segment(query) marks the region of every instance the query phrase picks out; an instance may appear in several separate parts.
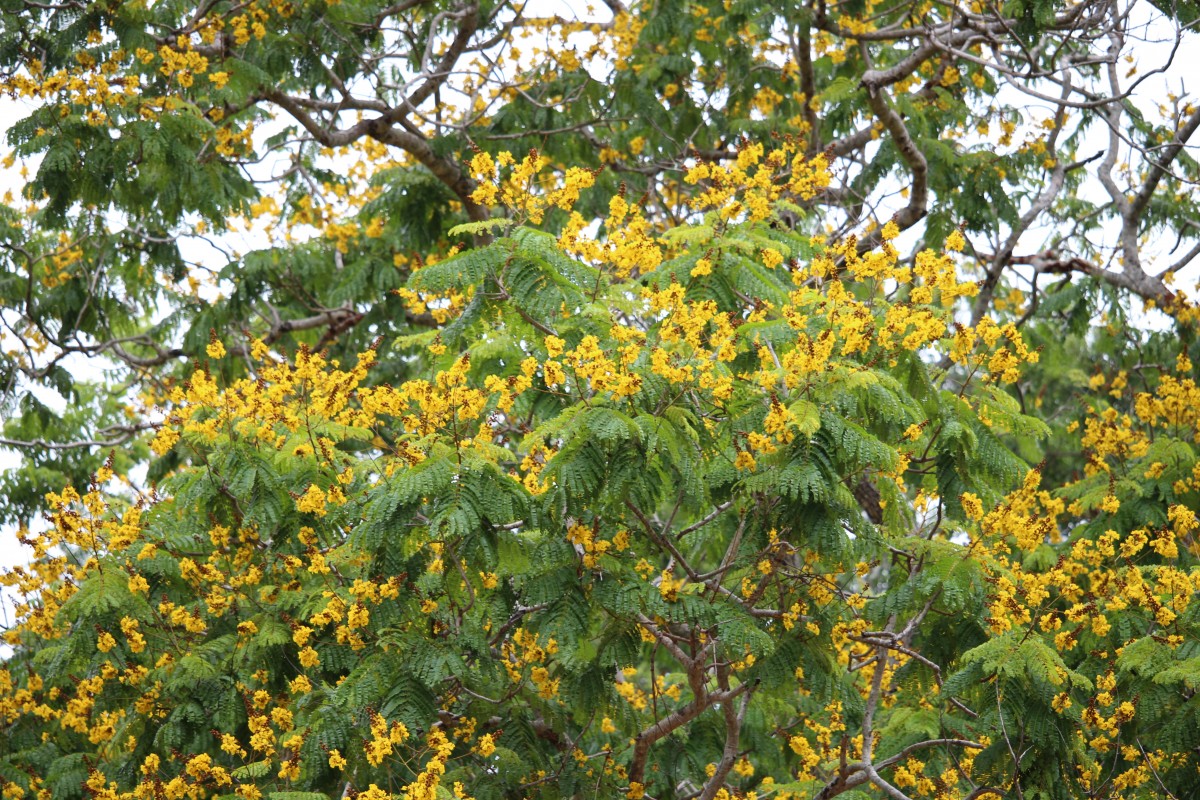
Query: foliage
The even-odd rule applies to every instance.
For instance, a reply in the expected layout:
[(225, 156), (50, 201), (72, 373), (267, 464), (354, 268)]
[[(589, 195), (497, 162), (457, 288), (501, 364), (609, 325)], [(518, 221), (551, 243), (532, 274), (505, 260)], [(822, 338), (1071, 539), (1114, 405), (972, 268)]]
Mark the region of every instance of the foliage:
[[(318, 0), (43, 2), (2, 0), (0, 18), (0, 92), (22, 103), (7, 134), (24, 190), (0, 211), (0, 296), (6, 338), (0, 353), (0, 401), (10, 422), (2, 443), (26, 451), (74, 447), (43, 474), (14, 475), (3, 519), (28, 523), (41, 514), (37, 498), (48, 485), (84, 484), (109, 449), (139, 439), (172, 382), (186, 380), (214, 328), (243, 357), (256, 337), (292, 351), (302, 343), (347, 361), (378, 337), (408, 336), (444, 321), (447, 311), (412, 315), (393, 294), (421, 264), (469, 237), (486, 237), (495, 221), (466, 164), (477, 147), (490, 154), (538, 148), (560, 178), (572, 169), (596, 170), (597, 187), (574, 205), (586, 224), (600, 224), (621, 185), (659, 234), (681, 220), (697, 187), (681, 179), (696, 165), (732, 163), (743, 140), (771, 147), (775, 137), (797, 137), (808, 159), (827, 158), (831, 185), (818, 192), (786, 196), (779, 224), (873, 250), (888, 219), (909, 234), (895, 243), (905, 259), (961, 228), (970, 258), (960, 266), (983, 283), (969, 318), (1069, 320), (1077, 333), (1098, 315), (1123, 316), (1131, 295), (1179, 315), (1186, 307), (1171, 280), (1197, 257), (1196, 161), (1184, 146), (1200, 125), (1200, 112), (1187, 96), (1150, 90), (1186, 47), (1195, 4), (1081, 3), (939, 4), (686, 2), (521, 5), (502, 0)], [(79, 407), (89, 425), (29, 423), (46, 393)], [(371, 380), (398, 382), (411, 376), (406, 361), (390, 360)], [(559, 234), (567, 216), (551, 207), (544, 228)], [(1161, 49), (1139, 49), (1145, 17)], [(85, 360), (111, 370), (101, 382), (79, 364)], [(224, 366), (227, 378), (245, 373), (243, 358)]]
[[(23, 196), (0, 207), (3, 441), (24, 457), (1, 481), (0, 520), (17, 523), (33, 558), (2, 578), (17, 601), (0, 678), (0, 791), (9, 798), (490, 798), (1196, 797), (1200, 467), (1194, 307), (1140, 245), (1167, 228), (1192, 248), (1196, 164), (1184, 147), (1200, 116), (1182, 97), (1148, 113), (1115, 65), (1135, 24), (1127, 8), (1100, 2), (904, 6), (653, 2), (561, 15), (501, 2), (271, 0), (65, 3), (0, 0), (0, 88), (31, 105), (8, 137), (30, 173)], [(1034, 119), (999, 90), (1002, 83), (1052, 105)], [(1078, 157), (1090, 125), (1114, 133), (1101, 157)], [(1172, 8), (1163, 19), (1181, 44), (1192, 12)], [(1081, 191), (1090, 163), (1108, 200)]]
[[(1037, 355), (1012, 324), (952, 325), (956, 299), (979, 290), (958, 280), (952, 255), (922, 251), (912, 268), (898, 264), (890, 223), (880, 249), (860, 258), (853, 243), (831, 245), (778, 228), (769, 209), (783, 189), (803, 194), (828, 175), (788, 144), (770, 152), (748, 145), (730, 168), (689, 177), (713, 182), (692, 223), (656, 236), (620, 195), (612, 197), (605, 235), (596, 239), (570, 225), (558, 240), (531, 226), (529, 209), (571, 204), (590, 172), (521, 195), (544, 158), (475, 157), (482, 195), (504, 191), (516, 216), (502, 236), (417, 270), (402, 293), (415, 306), (457, 296), (455, 321), (399, 346), (429, 373), (396, 386), (367, 384), (377, 346), (346, 366), (303, 347), (288, 361), (256, 341), (254, 375), (220, 387), (219, 365), (232, 356), (215, 335), (150, 447), (184, 457), (154, 494), (124, 503), (111, 493), (112, 464), (99, 469), (89, 490), (50, 493), (53, 528), (31, 540), (39, 560), (8, 578), (25, 597), (3, 681), (9, 791), (69, 796), (334, 796), (345, 784), (367, 796), (435, 797), (440, 786), (469, 797), (718, 796), (760, 791), (800, 797), (876, 787), (892, 795), (969, 794), (976, 785), (1070, 797), (1106, 784), (1125, 792), (1192, 785), (1194, 646), (1191, 566), (1196, 482), (1188, 439), (1196, 432), (1195, 385), (1165, 374), (1157, 396), (1139, 394), (1135, 419), (1110, 410), (1087, 418), (1088, 477), (1050, 494), (1002, 440), (1045, 432), (1004, 390)], [(864, 480), (875, 486), (880, 524), (871, 524), (851, 489)]]

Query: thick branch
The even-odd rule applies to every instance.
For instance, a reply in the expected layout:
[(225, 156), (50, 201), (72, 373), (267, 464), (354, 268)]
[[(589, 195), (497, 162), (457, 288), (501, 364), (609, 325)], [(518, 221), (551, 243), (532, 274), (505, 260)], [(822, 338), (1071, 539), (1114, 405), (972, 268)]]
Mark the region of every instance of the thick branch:
[(97, 448), (103, 449), (122, 446), (139, 433), (157, 427), (156, 423), (143, 423), (135, 425), (113, 427), (99, 431), (102, 436), (113, 434), (108, 438), (62, 442), (54, 442), (43, 439), (23, 440), (0, 438), (0, 446), (18, 449), (62, 451)]
[(699, 696), (636, 735), (634, 750), (628, 773), (631, 782), (644, 783), (646, 762), (650, 746), (699, 716), (706, 710), (716, 703), (728, 703), (750, 689), (750, 684), (743, 684), (736, 689), (704, 694)]
[(1186, 143), (1200, 126), (1200, 108), (1198, 108), (1178, 130), (1168, 146), (1164, 149), (1160, 158), (1151, 163), (1150, 170), (1142, 187), (1129, 205), (1128, 213), (1131, 218), (1139, 218), (1149, 204), (1160, 181), (1166, 175), (1171, 164), (1183, 149)]
[[(740, 707), (735, 710), (733, 702), (722, 703), (722, 710), (725, 722), (726, 736), (722, 757), (700, 796), (700, 800), (712, 800), (724, 785), (726, 777), (734, 765), (739, 750), (740, 734), (745, 718), (753, 688), (746, 691), (741, 700)], [(721, 680), (727, 684), (729, 679), (724, 675)]]
[[(908, 205), (899, 211), (893, 219), (901, 231), (911, 227), (926, 215), (928, 200), (928, 163), (923, 153), (918, 149), (900, 115), (892, 106), (883, 89), (873, 83), (868, 83), (865, 75), (862, 83), (867, 90), (868, 103), (874, 114), (884, 125), (901, 157), (908, 166), (912, 176)], [(858, 253), (864, 253), (877, 247), (881, 240), (881, 227), (859, 240)]]

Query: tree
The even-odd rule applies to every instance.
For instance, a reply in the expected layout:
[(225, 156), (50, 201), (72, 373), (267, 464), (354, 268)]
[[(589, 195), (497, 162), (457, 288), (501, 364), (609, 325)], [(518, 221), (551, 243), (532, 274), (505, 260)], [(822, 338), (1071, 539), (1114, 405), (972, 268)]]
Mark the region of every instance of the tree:
[[(21, 158), (42, 154), (21, 209), (5, 210), (3, 320), (16, 349), (4, 355), (11, 410), (4, 440), (26, 458), (6, 479), (5, 519), (19, 521), (35, 560), (5, 578), (21, 597), (0, 682), (0, 774), (8, 796), (491, 797), (1024, 797), (1191, 796), (1197, 764), (1196, 456), (1195, 307), (1143, 258), (1141, 237), (1174, 226), (1190, 247), (1196, 165), (1184, 148), (1200, 117), (1181, 97), (1151, 124), (1118, 65), (1139, 28), (1132, 8), (1107, 3), (753, 8), (753, 4), (609, 6), (582, 21), (503, 3), (6, 3), (0, 37), (5, 89), (31, 99), (35, 110), (9, 134)], [(1023, 120), (999, 83), (1049, 101), (1047, 115)], [(1132, 299), (1171, 313), (1168, 331), (1139, 330)], [(1111, 134), (1101, 156), (1075, 153), (1096, 120)], [(110, 365), (104, 381), (85, 381), (69, 367), (81, 355)], [(271, 244), (233, 253), (239, 220)], [(43, 386), (73, 401), (60, 418), (38, 400)], [(1165, 8), (1179, 48), (1191, 17)], [(1089, 163), (1108, 200), (1086, 200)], [(219, 270), (189, 242), (224, 252)], [(1052, 232), (1034, 252), (1019, 251), (1039, 229)]]

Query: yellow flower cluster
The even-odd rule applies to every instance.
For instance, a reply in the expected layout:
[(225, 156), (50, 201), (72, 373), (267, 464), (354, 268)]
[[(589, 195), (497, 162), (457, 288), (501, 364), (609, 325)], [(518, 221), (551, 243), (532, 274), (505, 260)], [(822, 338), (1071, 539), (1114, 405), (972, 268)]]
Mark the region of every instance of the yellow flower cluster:
[[(791, 735), (788, 739), (789, 748), (799, 757), (798, 775), (800, 780), (811, 780), (816, 776), (819, 765), (826, 760), (837, 755), (837, 749), (846, 730), (841, 701), (833, 701), (826, 706), (825, 710), (828, 715), (828, 725), (811, 718), (806, 721), (807, 732)], [(858, 758), (861, 754), (862, 736), (848, 738), (846, 751), (849, 758)]]
[(560, 678), (552, 678), (546, 664), (549, 658), (558, 653), (558, 644), (554, 638), (549, 638), (541, 645), (539, 635), (518, 627), (509, 640), (502, 645), (501, 652), (511, 682), (519, 684), (526, 680), (525, 668), (529, 668), (528, 677), (538, 691), (538, 695), (546, 700), (557, 696), (560, 682)]
[[(1185, 642), (1175, 626), (1178, 618), (1189, 610), (1200, 587), (1200, 574), (1181, 567), (1181, 550), (1185, 545), (1196, 553), (1194, 533), (1200, 526), (1194, 510), (1180, 501), (1166, 505), (1166, 525), (1115, 528), (1124, 523), (1122, 498), (1135, 499), (1117, 480), (1133, 473), (1154, 481), (1169, 467), (1160, 460), (1145, 466), (1154, 436), (1182, 435), (1190, 440), (1195, 436), (1194, 382), (1188, 376), (1164, 374), (1159, 392), (1135, 395), (1135, 415), (1123, 414), (1110, 407), (1090, 412), (1083, 424), (1079, 443), (1089, 458), (1082, 481), (1052, 494), (1041, 487), (1041, 472), (1030, 470), (1022, 486), (984, 515), (976, 497), (962, 496), (963, 507), (980, 523), (969, 552), (988, 566), (991, 577), (989, 623), (996, 636), (1024, 629), (1046, 635), (1060, 654), (1078, 649), (1085, 640), (1106, 666), (1091, 680), (1095, 688), (1079, 692), (1080, 682), (1054, 696), (1053, 710), (1066, 715), (1077, 705), (1081, 708), (1080, 744), (1099, 754), (1121, 749), (1122, 729), (1137, 717), (1136, 701), (1121, 697), (1111, 661), (1136, 640), (1117, 638), (1113, 618), (1136, 612), (1150, 631), (1149, 640), (1176, 649)], [(1087, 530), (1079, 518), (1091, 518), (1115, 526), (1103, 532), (1079, 535), (1055, 564), (1037, 569), (1025, 557), (1047, 544), (1059, 542), (1064, 529)], [(1148, 781), (1147, 757), (1140, 751), (1124, 756), (1131, 765), (1115, 778), (1130, 790)], [(1176, 480), (1174, 490), (1182, 496), (1200, 489), (1200, 468)], [(1179, 373), (1191, 370), (1182, 358)], [(1063, 499), (1082, 494), (1072, 502)]]
[[(402, 800), (437, 800), (441, 777), (445, 774), (447, 762), (454, 749), (454, 745), (440, 729), (434, 729), (427, 735), (426, 745), (431, 755), (421, 772), (404, 789), (401, 794)], [(456, 784), (454, 795), (459, 800), (469, 800), (462, 792), (461, 787)]]
[(191, 87), (194, 81), (194, 75), (207, 72), (209, 65), (208, 59), (190, 47), (190, 43), (185, 41), (179, 50), (165, 45), (160, 47), (157, 54), (161, 61), (160, 72), (165, 76), (169, 77), (174, 76), (184, 88)]
[[(771, 215), (774, 203), (782, 197), (785, 191), (792, 196), (804, 200), (810, 200), (831, 183), (827, 159), (822, 154), (807, 160), (799, 142), (788, 141), (766, 154), (760, 143), (742, 143), (735, 160), (727, 164), (701, 162), (690, 168), (684, 178), (685, 183), (692, 185), (703, 184), (705, 189), (688, 201), (693, 209), (713, 211), (725, 222), (763, 221)], [(786, 182), (777, 178), (786, 171)]]
[(365, 743), (364, 748), (368, 762), (373, 766), (378, 766), (383, 763), (384, 759), (393, 753), (394, 746), (402, 744), (408, 739), (409, 733), (406, 727), (402, 722), (394, 721), (390, 724), (382, 716), (375, 712), (371, 712), (370, 721), (371, 740)]
[[(489, 206), (501, 204), (515, 212), (519, 221), (540, 224), (547, 210), (552, 207), (570, 211), (579, 198), (581, 191), (594, 185), (595, 175), (593, 171), (577, 167), (570, 167), (564, 170), (560, 181), (547, 184), (540, 174), (550, 163), (550, 159), (533, 150), (518, 162), (509, 151), (503, 152), (494, 160), (490, 154), (480, 151), (471, 160), (471, 173), (477, 184), (471, 199), (480, 205)], [(497, 174), (498, 168), (510, 168), (502, 181)]]

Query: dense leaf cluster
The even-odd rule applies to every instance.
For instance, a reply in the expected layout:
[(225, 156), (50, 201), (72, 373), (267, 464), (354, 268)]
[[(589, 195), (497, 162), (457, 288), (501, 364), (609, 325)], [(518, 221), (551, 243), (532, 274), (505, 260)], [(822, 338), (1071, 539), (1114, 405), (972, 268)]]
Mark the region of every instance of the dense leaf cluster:
[[(0, 206), (1, 440), (23, 459), (0, 479), (0, 520), (17, 525), (32, 559), (2, 578), (16, 605), (0, 680), (0, 792), (7, 798), (463, 799), (1084, 798), (1197, 796), (1200, 465), (1194, 305), (1171, 282), (1196, 256), (1196, 163), (1186, 149), (1200, 116), (1185, 96), (1149, 101), (1129, 54), (1143, 9), (1111, 2), (968, 4), (653, 2), (554, 11), (488, 0), (52, 1), (0, 0), (0, 89), (29, 108), (7, 132), (25, 187)], [(1158, 5), (1157, 23), (1184, 45), (1193, 15)], [(1161, 232), (1178, 236), (1173, 261), (1152, 265)], [(1100, 155), (1078, 152), (1094, 128), (1112, 133)], [(1007, 91), (1048, 104), (1035, 113)]]

